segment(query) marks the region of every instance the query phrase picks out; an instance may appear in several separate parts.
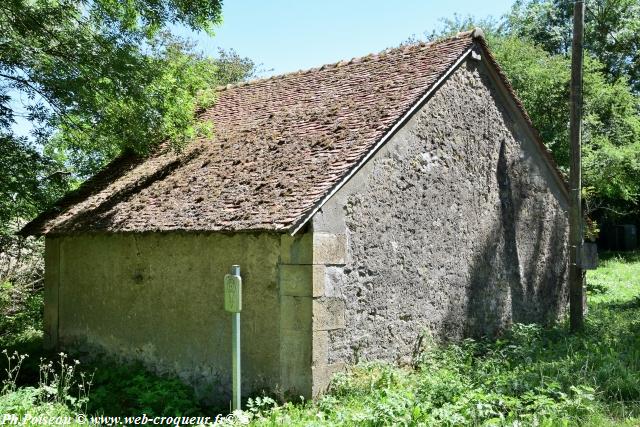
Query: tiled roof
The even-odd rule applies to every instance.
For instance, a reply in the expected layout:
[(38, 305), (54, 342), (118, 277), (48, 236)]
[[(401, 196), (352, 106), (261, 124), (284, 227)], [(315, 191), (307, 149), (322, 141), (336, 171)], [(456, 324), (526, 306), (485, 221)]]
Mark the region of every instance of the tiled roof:
[(214, 123), (215, 138), (193, 142), (179, 154), (170, 149), (160, 149), (146, 159), (128, 156), (118, 158), (98, 174), (26, 226), (20, 234), (62, 234), (82, 232), (100, 232), (289, 230), (308, 214), (367, 153), (475, 42), (472, 33), (463, 33), (456, 37), (430, 44), (413, 45), (313, 69), (227, 87), (221, 90), (216, 104), (201, 117)]

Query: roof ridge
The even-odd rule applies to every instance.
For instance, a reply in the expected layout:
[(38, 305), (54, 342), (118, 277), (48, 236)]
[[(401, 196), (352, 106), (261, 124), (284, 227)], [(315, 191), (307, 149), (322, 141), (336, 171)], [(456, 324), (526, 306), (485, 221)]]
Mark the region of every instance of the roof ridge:
[[(199, 113), (199, 118), (216, 124), (215, 144), (212, 138), (201, 138), (202, 153), (164, 172), (164, 167), (182, 155), (170, 150), (158, 152), (137, 161), (117, 161), (82, 186), (84, 192), (56, 203), (56, 208), (38, 216), (24, 228), (23, 234), (63, 235), (84, 232), (243, 231), (254, 230), (287, 231), (318, 202), (401, 117), (464, 55), (483, 40), (474, 38), (474, 32), (466, 32), (442, 40), (408, 44), (374, 54), (321, 66), (310, 70), (258, 80), (266, 83), (224, 92), (213, 106)], [(317, 82), (309, 84), (312, 76)]]
[(385, 49), (376, 53), (371, 53), (361, 56), (330, 63), (315, 67), (279, 74), (272, 76), (230, 84), (217, 86), (215, 90), (219, 92), (239, 87), (256, 84), (279, 79), (298, 74), (305, 74), (322, 70), (339, 68), (345, 65), (366, 61), (370, 59), (377, 59), (394, 51), (403, 50), (408, 53), (410, 49), (422, 49), (432, 47), (438, 44), (467, 37), (477, 38), (484, 37), (483, 31), (478, 26), (472, 30), (460, 32), (453, 36), (428, 42), (421, 41), (419, 43)]

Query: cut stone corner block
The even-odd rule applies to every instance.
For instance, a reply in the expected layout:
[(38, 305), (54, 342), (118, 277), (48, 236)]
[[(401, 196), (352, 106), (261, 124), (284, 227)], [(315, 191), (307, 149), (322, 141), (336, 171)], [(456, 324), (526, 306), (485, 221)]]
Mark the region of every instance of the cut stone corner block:
[(312, 379), (311, 362), (312, 358), (311, 351), (311, 343), (312, 335), (311, 331), (288, 330), (284, 330), (281, 339), (281, 358), (280, 362), (281, 378), (281, 384), (284, 394), (292, 397), (303, 396), (310, 399), (313, 385)]
[(346, 234), (340, 233), (314, 232), (308, 232), (301, 235), (292, 236), (285, 234), (281, 238), (280, 261), (283, 264), (305, 264), (328, 265), (344, 265), (346, 261), (347, 245), (347, 238)]
[(288, 234), (284, 234), (281, 236), (280, 253), (280, 262), (283, 264), (313, 264), (313, 237), (312, 233), (305, 233), (292, 236)]
[(314, 366), (312, 369), (313, 384), (311, 392), (312, 398), (316, 399), (320, 397), (328, 390), (334, 375), (345, 370), (346, 368), (346, 364), (341, 362), (337, 363), (318, 366)]
[(43, 346), (45, 350), (57, 349), (59, 345), (59, 335), (58, 331), (59, 325), (59, 303), (58, 299), (59, 295), (60, 275), (60, 239), (47, 237), (45, 240), (45, 267), (44, 306), (43, 321), (44, 325)]
[(329, 363), (329, 331), (346, 328), (346, 302), (341, 298), (342, 272), (347, 258), (347, 235), (337, 233), (313, 232), (298, 236), (284, 236), (281, 241), (281, 252), (278, 275), (278, 281), (280, 297), (280, 363), (282, 392), (290, 396), (303, 396), (307, 398), (316, 398), (326, 391), (334, 374), (345, 368), (343, 363)]
[(324, 297), (322, 298), (315, 298), (313, 301), (313, 314), (312, 318), (313, 328), (314, 331), (325, 331), (337, 329), (342, 329), (346, 327), (345, 320), (346, 310), (345, 302), (342, 298)]
[(338, 234), (322, 232), (313, 232), (313, 264), (334, 265), (343, 265), (346, 263), (347, 243), (347, 236), (344, 234)]
[(312, 299), (309, 297), (283, 296), (281, 298), (280, 330), (282, 335), (289, 331), (312, 331)]
[(328, 362), (330, 341), (329, 340), (329, 331), (314, 331), (313, 335), (312, 346), (312, 366), (325, 366)]
[(318, 297), (324, 295), (325, 287), (325, 272), (326, 268), (324, 265), (302, 264), (279, 264), (279, 283), (281, 295), (290, 296)]

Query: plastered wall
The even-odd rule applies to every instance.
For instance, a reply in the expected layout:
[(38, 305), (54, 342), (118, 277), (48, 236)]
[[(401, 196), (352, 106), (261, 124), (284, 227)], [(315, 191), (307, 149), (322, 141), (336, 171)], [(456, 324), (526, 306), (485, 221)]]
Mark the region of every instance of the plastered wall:
[[(204, 399), (222, 402), (229, 400), (231, 357), (230, 351), (231, 315), (223, 310), (223, 278), (232, 264), (240, 264), (243, 281), (242, 348), (243, 394), (258, 393), (262, 390), (310, 394), (310, 326), (280, 319), (284, 315), (294, 318), (305, 309), (291, 304), (279, 290), (281, 261), (290, 264), (298, 261), (309, 238), (302, 235), (295, 238), (270, 233), (209, 234), (149, 234), (93, 235), (46, 238), (45, 343), (51, 347), (56, 345), (94, 352), (98, 350), (126, 359), (142, 361), (155, 370), (179, 375), (185, 382), (194, 385)], [(308, 356), (308, 360), (294, 353), (280, 338), (289, 339), (289, 330), (303, 329), (306, 333), (297, 344)], [(310, 280), (299, 287), (311, 286)], [(281, 311), (281, 300), (287, 312)], [(310, 311), (306, 317), (310, 323)]]

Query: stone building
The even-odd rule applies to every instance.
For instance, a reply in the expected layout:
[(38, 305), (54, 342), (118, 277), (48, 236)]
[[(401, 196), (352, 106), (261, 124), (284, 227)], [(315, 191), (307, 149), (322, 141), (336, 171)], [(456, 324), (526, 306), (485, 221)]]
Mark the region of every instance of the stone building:
[(228, 397), (230, 377), (230, 316), (223, 308), (223, 277), (233, 263), (241, 265), (243, 280), (242, 344), (243, 392), (267, 389), (311, 397), (324, 391), (333, 373), (361, 360), (410, 361), (425, 334), (440, 340), (496, 334), (514, 322), (552, 322), (563, 313), (567, 298), (567, 187), (517, 97), (486, 46), (479, 30), (434, 43), (408, 46), (313, 69), (221, 88), (216, 105), (201, 115), (215, 124), (215, 137), (194, 142), (179, 153), (164, 145), (145, 158), (126, 153), (25, 227), (21, 234), (46, 236), (45, 339), (48, 346), (88, 345), (174, 373), (201, 389)]

